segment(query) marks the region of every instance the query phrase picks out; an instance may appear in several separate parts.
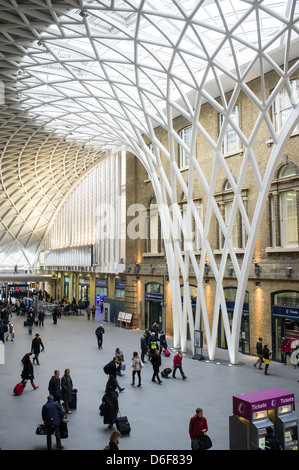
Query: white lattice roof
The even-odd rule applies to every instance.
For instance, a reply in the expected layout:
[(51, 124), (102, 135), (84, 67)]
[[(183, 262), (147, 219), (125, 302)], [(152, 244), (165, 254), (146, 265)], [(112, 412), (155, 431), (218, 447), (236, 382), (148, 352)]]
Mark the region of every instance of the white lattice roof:
[[(112, 150), (125, 146), (136, 153), (140, 145), (140, 135), (149, 135), (149, 129), (158, 125), (167, 128), (169, 118), (191, 110), (193, 98), (199, 90), (212, 96), (219, 96), (237, 82), (245, 81), (298, 56), (298, 2), (289, 0), (282, 1), (228, 0), (167, 0), (41, 1), (0, 0), (0, 78), (4, 84), (4, 101), (0, 102), (0, 140), (1, 174), (0, 215), (0, 264), (21, 262), (24, 257), (32, 263), (46, 229), (59, 205), (71, 187), (85, 171), (101, 157), (104, 150)], [(154, 157), (150, 156), (145, 164), (152, 165)], [(289, 47), (285, 55), (285, 43)]]

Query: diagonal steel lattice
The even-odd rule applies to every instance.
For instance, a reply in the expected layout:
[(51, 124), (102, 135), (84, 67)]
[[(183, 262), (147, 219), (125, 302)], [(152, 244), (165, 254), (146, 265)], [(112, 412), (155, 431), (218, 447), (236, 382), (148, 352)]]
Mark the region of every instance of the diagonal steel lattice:
[[(123, 147), (137, 156), (145, 167), (152, 182), (159, 208), (171, 286), (174, 330), (174, 345), (185, 350), (188, 320), (192, 344), (194, 330), (199, 328), (200, 316), (203, 320), (210, 359), (214, 359), (220, 306), (231, 363), (237, 362), (241, 314), (250, 264), (267, 194), (275, 166), (298, 119), (298, 100), (292, 93), (290, 77), (298, 67), (298, 2), (290, 0), (201, 0), (140, 0), (68, 1), (64, 2), (0, 0), (1, 26), (0, 38), (1, 78), (5, 91), (5, 101), (0, 108), (1, 182), (2, 186), (0, 239), (2, 259), (12, 259), (20, 249), (27, 258), (38, 252), (46, 229), (67, 193), (74, 181), (107, 152), (112, 153)], [(236, 181), (222, 153), (222, 145), (228, 125), (236, 132), (244, 149), (240, 171)], [(249, 136), (245, 135), (231, 114), (240, 93), (244, 93), (259, 114)], [(228, 255), (232, 262), (238, 283), (232, 329), (229, 324), (223, 289), (223, 277)], [(217, 176), (221, 168), (235, 194), (228, 224), (224, 222), (215, 198)], [(277, 95), (285, 86), (293, 109), (281, 132), (277, 135), (269, 113)], [(253, 169), (259, 194), (252, 221), (248, 217), (240, 195), (249, 164)], [(267, 126), (273, 145), (266, 171), (261, 175), (254, 149), (254, 144), (262, 124)], [(231, 240), (232, 227), (238, 210), (241, 214), (247, 237), (244, 257), (241, 263), (237, 258)], [(216, 283), (213, 320), (209, 319), (203, 283), (204, 267), (208, 258)], [(221, 130), (216, 139), (200, 119), (202, 107), (206, 102), (223, 117)], [(209, 239), (212, 216), (216, 218), (225, 239), (220, 262), (216, 261)], [(206, 175), (204, 160), (195, 152), (198, 135), (202, 137), (211, 150), (211, 176)], [(209, 201), (202, 221), (194, 204), (195, 176)], [(182, 115), (192, 128), (190, 147), (185, 144), (174, 127), (174, 118)], [(200, 232), (202, 243), (200, 261), (196, 259), (190, 240), (190, 234), (193, 221)], [(180, 144), (189, 159), (188, 182), (184, 180), (177, 162), (176, 149)], [(194, 272), (198, 292), (195, 321), (193, 317), (189, 287), (190, 266)], [(264, 75), (273, 69), (277, 76), (277, 84), (270, 95), (265, 88)], [(260, 77), (261, 96), (255, 96), (248, 84), (254, 77)], [(183, 194), (187, 202), (187, 213), (182, 217), (178, 202), (178, 194)], [(157, 130), (161, 128), (168, 134), (167, 145), (162, 144)], [(180, 292), (180, 278), (184, 281), (183, 303)], [(184, 238), (184, 252), (180, 241)]]

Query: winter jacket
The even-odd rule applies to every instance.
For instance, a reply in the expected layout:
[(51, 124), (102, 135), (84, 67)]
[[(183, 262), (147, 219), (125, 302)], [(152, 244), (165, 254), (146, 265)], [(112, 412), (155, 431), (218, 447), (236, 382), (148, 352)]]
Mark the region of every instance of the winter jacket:
[(135, 356), (137, 357), (133, 357), (132, 363), (132, 367), (134, 371), (142, 370), (141, 369), (143, 364), (141, 360), (140, 356)]
[(34, 379), (34, 377), (33, 366), (29, 356), (25, 355), (22, 360), (21, 362), (23, 363), (23, 370), (21, 374), (22, 379), (27, 380)]
[(206, 417), (198, 418), (197, 414), (190, 419), (189, 428), (189, 434), (191, 439), (193, 439), (204, 435), (203, 429), (208, 430), (208, 427)]
[(58, 426), (60, 423), (61, 418), (63, 418), (64, 414), (62, 407), (60, 404), (52, 400), (49, 400), (42, 408), (42, 418), (44, 422), (47, 427), (54, 426)]
[(173, 363), (173, 367), (183, 366), (182, 365), (182, 360), (183, 356), (181, 354), (177, 353), (174, 357)]

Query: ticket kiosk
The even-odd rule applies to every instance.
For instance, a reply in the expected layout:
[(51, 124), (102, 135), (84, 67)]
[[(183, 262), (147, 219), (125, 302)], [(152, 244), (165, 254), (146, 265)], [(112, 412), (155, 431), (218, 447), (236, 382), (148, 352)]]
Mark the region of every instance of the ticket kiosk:
[(274, 416), (275, 435), (279, 439), (284, 450), (298, 450), (298, 419), (294, 413), (294, 403), (287, 403), (275, 409)]
[[(266, 428), (270, 425), (274, 430), (274, 434), (280, 439), (283, 448), (283, 443), (282, 436), (290, 442), (295, 442), (289, 440), (291, 430), (294, 431), (294, 419), (283, 419), (282, 407), (286, 404), (292, 405), (292, 413), (295, 403), (294, 394), (277, 388), (265, 390), (244, 394), (233, 396), (233, 415), (229, 419), (230, 445), (230, 450), (253, 450), (258, 447), (262, 449), (265, 447), (265, 442)], [(280, 427), (278, 436), (276, 426), (278, 422)]]

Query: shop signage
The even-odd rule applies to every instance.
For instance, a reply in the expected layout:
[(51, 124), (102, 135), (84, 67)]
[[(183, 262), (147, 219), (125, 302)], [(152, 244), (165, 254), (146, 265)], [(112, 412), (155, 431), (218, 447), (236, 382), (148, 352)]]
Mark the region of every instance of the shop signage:
[(146, 292), (145, 295), (145, 299), (147, 300), (158, 301), (160, 302), (164, 300), (164, 295), (162, 294), (154, 293), (150, 293)]
[(105, 278), (96, 278), (95, 282), (96, 286), (101, 287), (107, 287), (107, 279)]
[(272, 311), (273, 315), (282, 316), (287, 316), (285, 317), (292, 316), (290, 317), (299, 316), (299, 308), (297, 307), (279, 306), (273, 305), (272, 307)]

